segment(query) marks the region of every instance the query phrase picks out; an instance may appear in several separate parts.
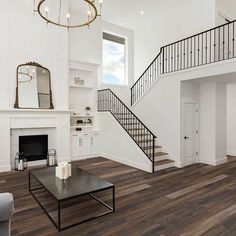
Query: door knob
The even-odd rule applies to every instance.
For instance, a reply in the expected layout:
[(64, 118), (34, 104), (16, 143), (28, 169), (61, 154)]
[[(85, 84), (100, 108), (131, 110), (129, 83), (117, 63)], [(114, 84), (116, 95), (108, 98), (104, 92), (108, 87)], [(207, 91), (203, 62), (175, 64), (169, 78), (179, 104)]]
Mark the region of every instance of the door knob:
[(184, 139), (189, 139), (189, 137), (185, 136)]

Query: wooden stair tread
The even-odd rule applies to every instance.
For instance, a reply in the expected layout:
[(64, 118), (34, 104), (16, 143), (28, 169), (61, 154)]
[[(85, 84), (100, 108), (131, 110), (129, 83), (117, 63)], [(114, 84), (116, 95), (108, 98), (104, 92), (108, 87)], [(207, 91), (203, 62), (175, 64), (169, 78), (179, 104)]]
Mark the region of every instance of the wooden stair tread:
[(157, 165), (163, 165), (167, 164), (174, 163), (174, 161), (169, 159), (164, 159), (166, 160), (159, 160), (155, 161), (155, 165), (159, 166)]
[(158, 152), (154, 154), (154, 158), (155, 157), (161, 156), (168, 155), (168, 153), (162, 152)]

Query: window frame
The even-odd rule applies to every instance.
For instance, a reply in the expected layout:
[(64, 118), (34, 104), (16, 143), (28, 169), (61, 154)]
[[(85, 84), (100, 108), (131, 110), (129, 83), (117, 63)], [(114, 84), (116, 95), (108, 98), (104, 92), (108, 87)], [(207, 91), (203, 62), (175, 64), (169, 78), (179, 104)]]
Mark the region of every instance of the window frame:
[[(113, 32), (109, 32), (105, 30), (103, 30), (102, 33), (102, 59), (103, 57), (103, 45), (104, 40), (107, 40), (112, 42), (119, 43), (123, 40), (124, 40), (124, 84), (107, 83), (103, 81), (104, 76), (103, 69), (103, 58), (102, 61), (102, 73), (101, 84), (104, 86), (121, 87), (127, 87), (129, 86), (128, 71), (129, 73), (128, 62), (128, 52), (129, 54), (128, 45), (128, 39), (126, 36), (118, 34)], [(104, 34), (108, 36), (108, 37), (111, 36), (111, 38), (105, 38), (104, 39)], [(112, 37), (114, 37), (114, 41), (112, 38)], [(116, 40), (117, 38), (117, 42)]]

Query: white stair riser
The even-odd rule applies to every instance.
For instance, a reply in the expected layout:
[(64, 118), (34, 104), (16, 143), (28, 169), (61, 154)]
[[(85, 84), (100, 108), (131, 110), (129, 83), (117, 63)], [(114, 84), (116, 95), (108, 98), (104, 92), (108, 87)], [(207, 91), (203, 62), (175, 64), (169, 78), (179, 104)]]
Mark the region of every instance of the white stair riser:
[(155, 161), (158, 161), (165, 160), (169, 159), (169, 156), (167, 155), (163, 155), (161, 156), (157, 156), (155, 157)]
[(171, 163), (165, 164), (157, 166), (155, 166), (155, 171), (158, 171), (170, 168), (175, 166), (175, 163), (173, 162)]

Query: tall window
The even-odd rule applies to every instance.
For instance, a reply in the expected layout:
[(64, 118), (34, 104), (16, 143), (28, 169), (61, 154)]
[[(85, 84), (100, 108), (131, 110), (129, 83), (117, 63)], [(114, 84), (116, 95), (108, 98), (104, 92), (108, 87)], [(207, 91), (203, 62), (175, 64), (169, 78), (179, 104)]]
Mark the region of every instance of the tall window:
[(125, 53), (125, 39), (111, 34), (105, 33), (103, 33), (103, 83), (109, 84), (120, 85), (127, 85), (126, 70), (126, 65), (125, 60), (126, 62)]

